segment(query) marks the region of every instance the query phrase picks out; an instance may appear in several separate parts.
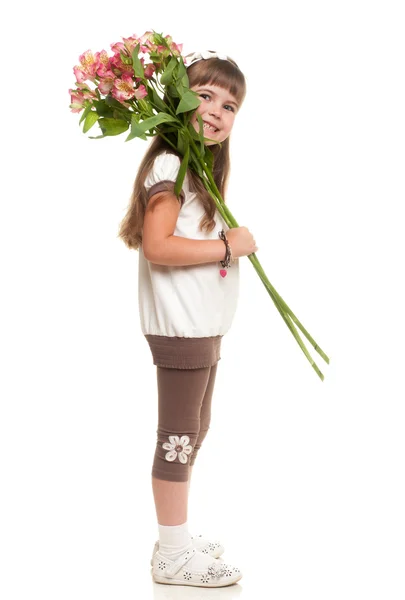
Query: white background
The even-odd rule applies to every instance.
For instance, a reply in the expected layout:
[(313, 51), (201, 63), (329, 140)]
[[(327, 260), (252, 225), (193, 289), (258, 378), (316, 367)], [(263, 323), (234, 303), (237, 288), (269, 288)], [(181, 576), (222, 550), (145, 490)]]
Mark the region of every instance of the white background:
[[(124, 0), (118, 3), (34, 3), (10, 8), (2, 26), (2, 123), (1, 276), (0, 551), (0, 596), (5, 600), (39, 597), (45, 600), (225, 598), (322, 599), (404, 599), (404, 354), (403, 217), (399, 217), (404, 196), (404, 22), (398, 1), (270, 2), (264, 14), (261, 4), (167, 2), (137, 3)], [(73, 67), (84, 50), (99, 51), (122, 38), (152, 29), (172, 36), (185, 53), (209, 48), (233, 57), (247, 77), (248, 95), (232, 132), (232, 172), (227, 203), (237, 220), (253, 232), (260, 248), (257, 255), (271, 282), (331, 359), (329, 367), (315, 352), (310, 352), (326, 377), (322, 384), (281, 319), (248, 259), (241, 259), (241, 295), (232, 329), (224, 338), (213, 402), (213, 420), (194, 470), (188, 520), (191, 532), (223, 541), (225, 559), (245, 573), (239, 585), (214, 590), (153, 585), (149, 562), (157, 528), (150, 478), (157, 419), (156, 369), (140, 329), (137, 301), (138, 252), (128, 250), (116, 236), (146, 144), (138, 139), (125, 144), (125, 136), (92, 141), (80, 131), (78, 115), (70, 113), (68, 88), (74, 85)]]

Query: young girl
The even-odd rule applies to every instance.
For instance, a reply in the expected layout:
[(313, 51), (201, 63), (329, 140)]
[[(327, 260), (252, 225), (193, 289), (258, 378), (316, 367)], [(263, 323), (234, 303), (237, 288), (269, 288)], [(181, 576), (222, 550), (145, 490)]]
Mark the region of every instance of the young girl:
[[(129, 248), (139, 249), (139, 306), (141, 326), (157, 368), (158, 406), (157, 442), (152, 471), (152, 484), (159, 530), (159, 540), (155, 545), (152, 561), (152, 578), (159, 583), (211, 587), (219, 587), (233, 584), (242, 577), (240, 570), (224, 563), (220, 557), (225, 548), (218, 542), (190, 536), (187, 523), (188, 488), (195, 459), (208, 430), (211, 416), (211, 403), (220, 353), (222, 338), (230, 328), (237, 305), (239, 282), (239, 258), (257, 251), (255, 240), (246, 227), (228, 228), (216, 208), (215, 203), (196, 174), (189, 169), (178, 199), (173, 191), (181, 159), (162, 138), (157, 136), (153, 140), (140, 166), (128, 211), (120, 226), (119, 236)], [(192, 55), (187, 71), (191, 89), (198, 93), (201, 103), (192, 116), (192, 124), (199, 131), (197, 112), (202, 116), (206, 141), (214, 155), (213, 175), (217, 186), (224, 198), (230, 168), (229, 137), (235, 118), (245, 96), (245, 79), (234, 60), (212, 52)]]

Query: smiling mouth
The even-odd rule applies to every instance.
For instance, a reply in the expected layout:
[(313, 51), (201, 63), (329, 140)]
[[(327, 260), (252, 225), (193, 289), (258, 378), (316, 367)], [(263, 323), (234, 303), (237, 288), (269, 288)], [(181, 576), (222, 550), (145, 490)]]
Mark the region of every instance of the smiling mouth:
[(206, 130), (213, 132), (217, 132), (219, 130), (210, 124), (204, 121), (203, 129)]

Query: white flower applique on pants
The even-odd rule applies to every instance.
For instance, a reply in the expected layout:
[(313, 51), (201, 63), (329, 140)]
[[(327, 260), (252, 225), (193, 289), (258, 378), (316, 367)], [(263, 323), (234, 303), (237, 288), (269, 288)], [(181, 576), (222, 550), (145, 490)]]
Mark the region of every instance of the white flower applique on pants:
[(189, 445), (190, 440), (189, 436), (185, 435), (181, 437), (175, 435), (173, 436), (169, 436), (170, 443), (166, 442), (162, 444), (163, 449), (168, 450), (165, 456), (165, 459), (170, 462), (175, 461), (177, 457), (182, 464), (186, 464), (188, 456), (191, 454), (193, 449), (191, 445)]

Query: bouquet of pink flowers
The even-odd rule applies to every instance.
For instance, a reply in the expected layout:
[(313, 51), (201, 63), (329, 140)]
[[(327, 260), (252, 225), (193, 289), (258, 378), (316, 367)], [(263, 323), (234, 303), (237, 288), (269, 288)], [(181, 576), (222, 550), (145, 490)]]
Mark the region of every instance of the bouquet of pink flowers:
[[(79, 113), (83, 111), (79, 124), (83, 123), (83, 132), (87, 133), (97, 122), (102, 134), (91, 138), (96, 139), (119, 134), (129, 131), (125, 141), (138, 137), (145, 139), (159, 135), (183, 157), (174, 189), (175, 194), (179, 196), (188, 167), (198, 174), (225, 222), (230, 228), (239, 226), (220, 194), (213, 177), (213, 155), (205, 142), (202, 118), (197, 114), (199, 131), (189, 122), (200, 101), (197, 94), (190, 89), (185, 62), (181, 54), (182, 46), (174, 43), (171, 37), (151, 31), (139, 37), (132, 36), (110, 46), (114, 56), (109, 56), (105, 50), (93, 54), (89, 49), (79, 57), (80, 64), (73, 68), (76, 79), (76, 89), (69, 89), (72, 112)], [(323, 375), (311, 357), (297, 330), (297, 326), (321, 357), (329, 364), (329, 359), (310, 335), (271, 284), (254, 252), (249, 258), (280, 314), (319, 377), (323, 380)]]

